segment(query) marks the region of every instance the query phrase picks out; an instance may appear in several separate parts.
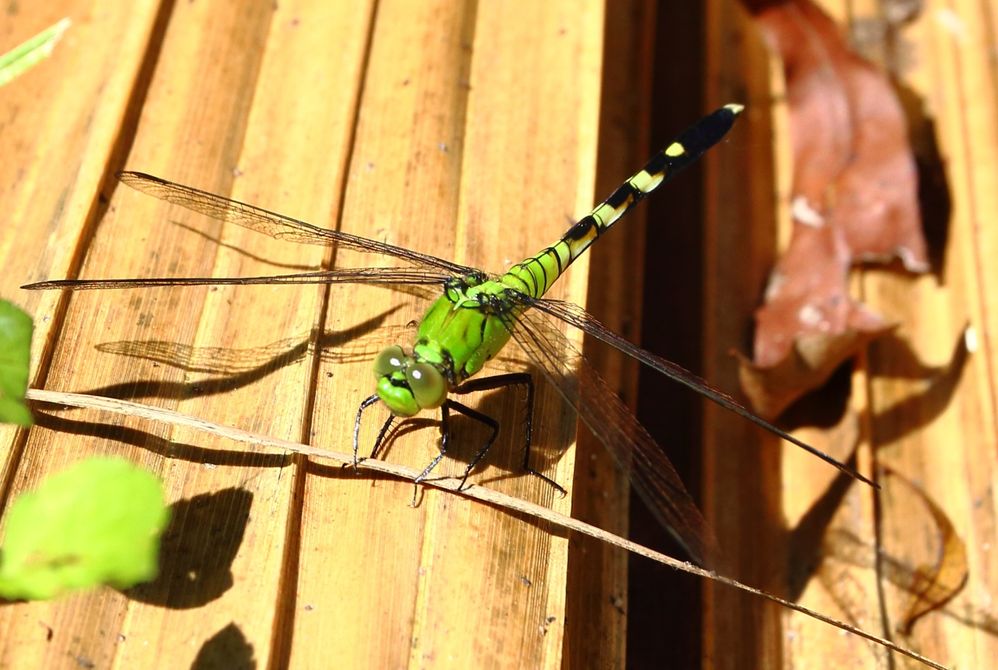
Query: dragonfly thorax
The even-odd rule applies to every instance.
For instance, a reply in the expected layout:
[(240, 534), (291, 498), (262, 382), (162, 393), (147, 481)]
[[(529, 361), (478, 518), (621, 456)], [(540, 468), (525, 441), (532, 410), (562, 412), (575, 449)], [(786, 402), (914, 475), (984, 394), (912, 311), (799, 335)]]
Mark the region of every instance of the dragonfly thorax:
[(502, 309), (503, 296), (508, 287), (497, 281), (489, 280), (484, 274), (476, 273), (463, 276), (453, 277), (444, 284), (444, 296), (453, 310), (464, 309), (473, 309), (488, 312), (494, 312), (498, 309)]
[(401, 346), (393, 345), (382, 351), (375, 361), (375, 374), (377, 381), (377, 395), (393, 414), (402, 417), (410, 417), (425, 409), (433, 409), (442, 405), (446, 399), (449, 388), (444, 372), (438, 366), (406, 353)]

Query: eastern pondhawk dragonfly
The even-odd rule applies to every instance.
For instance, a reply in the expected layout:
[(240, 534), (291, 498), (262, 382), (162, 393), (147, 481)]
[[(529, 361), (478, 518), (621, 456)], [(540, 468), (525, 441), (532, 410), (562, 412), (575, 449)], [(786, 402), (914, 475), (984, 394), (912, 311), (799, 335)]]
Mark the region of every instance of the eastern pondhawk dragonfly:
[(641, 199), (690, 164), (725, 136), (742, 110), (742, 105), (730, 104), (716, 110), (682, 133), (587, 215), (574, 224), (559, 241), (497, 275), (382, 242), (319, 227), (237, 201), (138, 172), (124, 172), (118, 176), (127, 185), (164, 201), (283, 240), (317, 245), (337, 245), (357, 251), (392, 256), (408, 267), (334, 269), (285, 275), (239, 278), (169, 278), (45, 281), (23, 287), (33, 289), (104, 289), (160, 286), (335, 283), (358, 283), (388, 285), (441, 285), (443, 290), (419, 323), (415, 344), (408, 350), (397, 344), (386, 349), (375, 359), (376, 392), (359, 404), (354, 431), (354, 457), (358, 456), (361, 419), (366, 408), (381, 401), (392, 413), (377, 435), (372, 455), (381, 446), (395, 417), (409, 417), (427, 409), (441, 409), (441, 451), (416, 479), (423, 481), (446, 454), (451, 410), (489, 426), (492, 435), (468, 463), (461, 484), (486, 454), (499, 433), (498, 421), (455, 400), (452, 395), (516, 385), (527, 388), (524, 468), (561, 489), (558, 484), (530, 468), (533, 383), (527, 372), (470, 379), (513, 338), (614, 456), (652, 512), (698, 562), (707, 563), (715, 547), (714, 537), (668, 458), (622, 402), (590, 366), (566, 336), (542, 315), (554, 316), (611, 345), (726, 408), (819, 457), (853, 477), (871, 483), (858, 473), (753, 414), (738, 402), (681, 367), (626, 341), (577, 305), (542, 297), (569, 265)]

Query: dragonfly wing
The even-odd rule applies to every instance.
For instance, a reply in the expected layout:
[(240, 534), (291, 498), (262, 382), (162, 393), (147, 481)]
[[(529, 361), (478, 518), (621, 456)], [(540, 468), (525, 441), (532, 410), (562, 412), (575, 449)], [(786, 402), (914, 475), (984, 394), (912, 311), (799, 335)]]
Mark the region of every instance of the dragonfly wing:
[(254, 206), (140, 172), (120, 172), (117, 177), (125, 184), (137, 190), (162, 200), (208, 216), (224, 222), (230, 222), (276, 239), (315, 245), (337, 245), (366, 253), (383, 254), (395, 257), (415, 267), (443, 270), (450, 274), (466, 275), (473, 269), (446, 260), (386, 243), (317, 226)]
[(716, 539), (668, 458), (627, 407), (562, 332), (558, 330), (544, 317), (527, 311), (516, 323), (507, 324), (518, 343), (568, 403), (577, 409), (580, 417), (589, 429), (607, 448), (617, 463), (628, 475), (633, 487), (660, 523), (679, 541), (694, 560), (704, 566), (710, 565), (718, 552)]
[(138, 288), (160, 286), (223, 285), (281, 284), (330, 284), (349, 283), (409, 287), (416, 285), (441, 285), (452, 275), (436, 270), (431, 271), (415, 268), (388, 268), (375, 267), (338, 269), (281, 275), (273, 275), (250, 277), (175, 277), (81, 280), (52, 280), (23, 285), (21, 289), (34, 290), (62, 289), (83, 290)]
[(730, 396), (709, 384), (706, 380), (678, 365), (631, 343), (605, 326), (584, 309), (572, 303), (549, 299), (536, 299), (520, 294), (516, 301), (554, 316), (605, 342), (712, 401), (817, 457), (849, 476), (877, 488), (877, 484), (848, 466), (763, 419)]

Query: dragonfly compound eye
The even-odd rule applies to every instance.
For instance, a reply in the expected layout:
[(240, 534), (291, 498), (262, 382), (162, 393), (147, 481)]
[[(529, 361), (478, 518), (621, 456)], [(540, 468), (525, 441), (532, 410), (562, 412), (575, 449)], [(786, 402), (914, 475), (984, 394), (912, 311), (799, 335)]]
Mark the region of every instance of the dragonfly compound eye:
[(378, 356), (375, 361), (374, 366), (375, 377), (379, 379), (390, 375), (403, 368), (406, 356), (401, 346), (393, 345), (383, 350)]
[(406, 378), (417, 402), (422, 409), (429, 409), (439, 407), (447, 397), (447, 386), (441, 373), (432, 365), (425, 363), (416, 363), (408, 368), (406, 372)]

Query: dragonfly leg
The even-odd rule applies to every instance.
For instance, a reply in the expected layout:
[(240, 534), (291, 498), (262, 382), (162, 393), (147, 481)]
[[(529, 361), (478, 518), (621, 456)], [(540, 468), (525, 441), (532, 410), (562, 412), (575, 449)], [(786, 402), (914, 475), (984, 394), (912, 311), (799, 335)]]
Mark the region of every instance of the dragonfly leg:
[(390, 414), (380, 429), (369, 458), (373, 459), (384, 442), (385, 437), (396, 418), (395, 414)]
[[(445, 456), (448, 448), (448, 442), (450, 433), (449, 426), (449, 409), (453, 404), (448, 399), (441, 407), (441, 443), (438, 454), (424, 469), (414, 480), (417, 484), (427, 478), (429, 474)], [(464, 481), (463, 479), (460, 487), (463, 487)]]
[(441, 428), (442, 437), (441, 453), (427, 468), (417, 481), (421, 480), (439, 461), (445, 453), (445, 445), (449, 432), (447, 421), (449, 414), (449, 409), (452, 409), (491, 428), (491, 434), (484, 446), (479, 449), (466, 468), (461, 480), (458, 490), (463, 489), (472, 470), (479, 464), (493, 444), (499, 433), (499, 423), (493, 418), (453, 400), (448, 399), (441, 408), (442, 416)]
[[(379, 401), (379, 396), (375, 394), (363, 400), (358, 409), (355, 421), (353, 440), (353, 467), (356, 467), (359, 462), (364, 459), (359, 459), (359, 435), (363, 412), (370, 406)], [(390, 415), (380, 430), (369, 458), (373, 458), (382, 444), (387, 433), (395, 419), (395, 415)]]
[[(522, 467), (525, 472), (538, 477), (550, 485), (563, 495), (567, 494), (566, 490), (551, 478), (532, 468), (530, 464), (530, 451), (532, 444), (532, 422), (534, 407), (534, 384), (533, 379), (529, 373), (510, 373), (479, 379), (471, 379), (455, 389), (451, 393), (463, 394), (478, 391), (482, 391), (511, 386), (524, 386), (526, 390), (526, 400), (527, 410), (524, 422), (524, 455)], [(471, 470), (484, 455), (484, 451), (480, 451), (465, 474), (465, 479)], [(485, 448), (486, 452), (491, 442)]]

